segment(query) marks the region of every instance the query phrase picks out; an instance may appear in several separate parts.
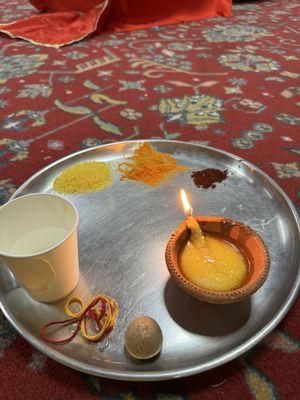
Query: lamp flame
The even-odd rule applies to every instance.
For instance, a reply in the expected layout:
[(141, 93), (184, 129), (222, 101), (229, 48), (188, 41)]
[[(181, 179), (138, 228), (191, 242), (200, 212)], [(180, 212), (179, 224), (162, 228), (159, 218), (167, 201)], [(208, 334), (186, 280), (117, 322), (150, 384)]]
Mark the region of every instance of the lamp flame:
[(188, 198), (184, 189), (181, 189), (180, 195), (181, 197), (182, 206), (185, 213), (188, 216), (192, 215), (193, 211), (193, 210), (189, 202)]

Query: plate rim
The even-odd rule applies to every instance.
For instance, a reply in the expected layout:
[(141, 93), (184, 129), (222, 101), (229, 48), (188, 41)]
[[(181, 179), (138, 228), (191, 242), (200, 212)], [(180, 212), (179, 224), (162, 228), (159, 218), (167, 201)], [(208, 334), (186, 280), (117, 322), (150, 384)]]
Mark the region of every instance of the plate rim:
[[(0, 291), (0, 308), (7, 319), (21, 336), (35, 348), (50, 358), (64, 365), (76, 370), (89, 374), (105, 378), (128, 381), (158, 381), (181, 378), (197, 374), (222, 365), (236, 358), (252, 348), (259, 342), (279, 324), (286, 315), (295, 301), (300, 290), (300, 264), (299, 264), (296, 278), (287, 298), (275, 315), (264, 327), (242, 344), (214, 359), (195, 366), (164, 371), (131, 371), (127, 372), (121, 371), (112, 371), (77, 360), (63, 354), (54, 348), (44, 343), (31, 333), (20, 323), (15, 319), (3, 300), (3, 295)], [(99, 145), (74, 152), (53, 162), (39, 170), (25, 181), (14, 193), (8, 201), (15, 199), (35, 178), (55, 166), (81, 154), (91, 152), (100, 148), (121, 145), (131, 144), (136, 145), (145, 142), (156, 143), (163, 142), (171, 144), (186, 145), (210, 150), (236, 160), (253, 169), (261, 176), (267, 180), (279, 193), (287, 204), (293, 215), (297, 227), (299, 238), (300, 236), (300, 220), (294, 204), (282, 188), (267, 174), (258, 167), (245, 159), (236, 155), (221, 149), (196, 143), (176, 140), (156, 139), (142, 139), (138, 140), (130, 140), (118, 141)]]

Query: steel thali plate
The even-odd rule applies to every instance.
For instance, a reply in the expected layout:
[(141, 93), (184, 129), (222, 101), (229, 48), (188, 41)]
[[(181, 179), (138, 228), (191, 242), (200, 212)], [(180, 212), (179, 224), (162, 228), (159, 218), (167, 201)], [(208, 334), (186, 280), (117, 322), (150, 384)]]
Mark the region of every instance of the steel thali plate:
[[(231, 154), (212, 148), (184, 142), (152, 140), (152, 144), (156, 150), (173, 154), (181, 164), (191, 167), (190, 171), (183, 173), (157, 188), (128, 180), (120, 181), (116, 166), (126, 156), (131, 154), (140, 141), (121, 142), (101, 146), (75, 153), (48, 166), (36, 174), (18, 189), (14, 197), (36, 192), (53, 193), (52, 185), (54, 178), (66, 168), (79, 162), (94, 160), (112, 162), (114, 183), (112, 187), (90, 194), (65, 196), (77, 206), (80, 217), (78, 236), (79, 240), (80, 276), (79, 284), (70, 296), (76, 295), (86, 299), (101, 292), (116, 298), (119, 305), (119, 318), (114, 329), (101, 344), (87, 343), (79, 335), (68, 345), (49, 345), (42, 341), (39, 334), (41, 326), (50, 321), (64, 319), (63, 306), (66, 300), (48, 305), (33, 301), (18, 284), (9, 271), (2, 265), (0, 271), (0, 298), (2, 311), (21, 335), (36, 348), (53, 359), (72, 368), (94, 375), (123, 380), (162, 380), (187, 376), (213, 368), (231, 360), (251, 348), (277, 325), (289, 309), (296, 297), (300, 282), (300, 270), (299, 221), (292, 203), (275, 182), (253, 165)], [(271, 260), (270, 274), (262, 288), (248, 300), (230, 305), (212, 305), (197, 301), (178, 288), (170, 278), (164, 259), (165, 246), (170, 234), (184, 218), (177, 195), (182, 187), (188, 192), (196, 215), (220, 215), (233, 218), (247, 224), (259, 233), (269, 249)], [(151, 316), (160, 324), (164, 337), (162, 353), (154, 359), (146, 362), (133, 361), (124, 350), (124, 333), (130, 321), (141, 314)], [(213, 189), (200, 189), (195, 186), (190, 176), (192, 171), (207, 168), (228, 169), (228, 178)]]

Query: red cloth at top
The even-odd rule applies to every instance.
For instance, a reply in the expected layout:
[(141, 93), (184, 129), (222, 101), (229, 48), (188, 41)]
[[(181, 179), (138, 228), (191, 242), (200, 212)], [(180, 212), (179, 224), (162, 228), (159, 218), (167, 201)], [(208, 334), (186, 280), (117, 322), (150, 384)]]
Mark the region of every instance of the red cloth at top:
[(52, 12), (63, 11), (76, 11), (87, 12), (94, 8), (99, 4), (103, 3), (103, 0), (29, 0), (30, 3), (37, 9), (41, 11), (48, 11)]
[(189, 21), (212, 17), (219, 15), (222, 16), (229, 16), (231, 13), (231, 0), (174, 0), (170, 1), (166, 0), (114, 0), (111, 4), (106, 23), (109, 29), (118, 30), (128, 30), (147, 27), (147, 26), (162, 25)]
[(140, 29), (146, 27), (184, 22), (217, 16), (231, 16), (231, 6), (232, 0), (134, 0), (30, 0), (31, 4), (44, 13), (13, 23), (0, 25), (0, 31), (4, 32), (13, 37), (18, 37), (39, 44), (56, 47), (80, 40), (92, 32), (106, 30), (115, 31)]

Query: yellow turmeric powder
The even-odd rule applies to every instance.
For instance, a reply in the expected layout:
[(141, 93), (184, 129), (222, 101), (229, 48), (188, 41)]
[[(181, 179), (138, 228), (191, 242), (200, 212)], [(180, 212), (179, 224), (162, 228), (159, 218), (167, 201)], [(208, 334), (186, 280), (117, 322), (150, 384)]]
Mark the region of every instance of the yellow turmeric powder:
[(119, 163), (118, 169), (122, 175), (120, 180), (129, 179), (137, 181), (141, 181), (149, 185), (154, 186), (173, 175), (187, 170), (190, 168), (179, 165), (176, 160), (171, 154), (161, 153), (154, 150), (150, 143), (145, 142), (135, 149), (133, 155), (129, 157), (126, 161)]

